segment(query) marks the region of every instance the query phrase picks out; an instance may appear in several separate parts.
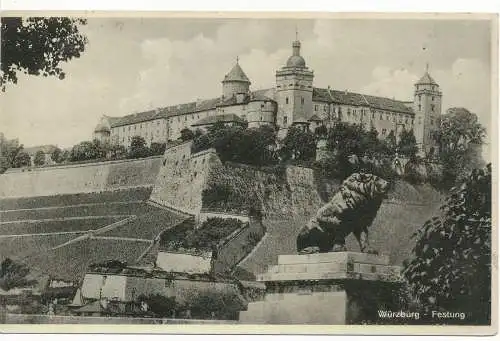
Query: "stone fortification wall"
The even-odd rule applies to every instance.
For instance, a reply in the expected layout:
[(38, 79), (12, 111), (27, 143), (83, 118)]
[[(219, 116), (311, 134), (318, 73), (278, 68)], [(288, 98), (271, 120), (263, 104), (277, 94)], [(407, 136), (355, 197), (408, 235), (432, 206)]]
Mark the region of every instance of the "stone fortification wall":
[(205, 187), (209, 171), (214, 166), (220, 164), (220, 160), (217, 155), (214, 149), (210, 149), (191, 155), (191, 146), (192, 142), (188, 142), (183, 144), (167, 149), (164, 156), (164, 160), (151, 195), (151, 200), (158, 203), (190, 214), (197, 215), (200, 213), (202, 206), (202, 192)]
[(0, 197), (20, 197), (45, 196), (59, 194), (86, 193), (110, 190), (128, 187), (149, 186), (153, 185), (161, 165), (162, 157), (150, 157), (145, 159), (123, 160), (102, 162), (39, 168), (11, 171), (0, 175)]

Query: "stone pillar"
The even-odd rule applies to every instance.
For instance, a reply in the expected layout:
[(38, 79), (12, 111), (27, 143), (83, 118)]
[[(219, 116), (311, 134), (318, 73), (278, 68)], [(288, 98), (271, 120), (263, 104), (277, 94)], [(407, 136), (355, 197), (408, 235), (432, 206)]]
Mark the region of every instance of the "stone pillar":
[(280, 255), (278, 259), (278, 265), (273, 266), (265, 273), (257, 275), (257, 280), (266, 283), (266, 294), (263, 301), (249, 303), (246, 311), (240, 312), (240, 322), (251, 324), (305, 324), (340, 325), (351, 324), (372, 323), (377, 320), (379, 310), (383, 309), (388, 310), (397, 309), (397, 296), (394, 292), (400, 285), (399, 278), (400, 266), (390, 266), (388, 257), (354, 252), (333, 252), (304, 255)]

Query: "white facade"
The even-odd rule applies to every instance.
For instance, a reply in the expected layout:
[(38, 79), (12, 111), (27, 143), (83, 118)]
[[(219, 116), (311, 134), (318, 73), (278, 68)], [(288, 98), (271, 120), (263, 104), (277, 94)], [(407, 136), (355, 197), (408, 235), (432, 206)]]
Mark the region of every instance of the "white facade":
[[(328, 126), (338, 121), (364, 125), (367, 130), (375, 126), (380, 138), (385, 138), (393, 130), (397, 137), (403, 129), (409, 130), (413, 129), (421, 151), (429, 152), (434, 144), (431, 132), (439, 127), (439, 118), (441, 114), (441, 93), (437, 84), (427, 72), (415, 86), (415, 93), (412, 103), (338, 90), (314, 88), (314, 73), (308, 68), (304, 59), (300, 54), (300, 41), (294, 41), (292, 47), (292, 54), (284, 66), (276, 72), (276, 87), (254, 91), (250, 90), (250, 81), (237, 62), (222, 82), (222, 95), (218, 98), (203, 100), (118, 118), (104, 117), (97, 127), (95, 132), (100, 138), (129, 147), (132, 137), (138, 135), (143, 137), (148, 145), (154, 142), (162, 143), (179, 139), (182, 129), (196, 130), (196, 122), (209, 117), (216, 117), (220, 115), (233, 114), (248, 122), (249, 128), (272, 124), (280, 128), (279, 136), (283, 137), (291, 125), (298, 124), (313, 130), (322, 124)], [(109, 127), (109, 138), (106, 132), (102, 127)]]

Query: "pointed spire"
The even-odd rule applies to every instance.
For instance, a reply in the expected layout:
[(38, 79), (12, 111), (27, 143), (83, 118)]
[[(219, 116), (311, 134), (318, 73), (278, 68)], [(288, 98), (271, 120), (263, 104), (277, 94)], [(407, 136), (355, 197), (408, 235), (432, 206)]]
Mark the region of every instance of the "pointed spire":
[(296, 24), (295, 29), (295, 35), (296, 39), (294, 40), (298, 41), (299, 40), (298, 37), (298, 29)]
[(429, 64), (427, 61), (426, 66), (426, 73), (430, 72), (429, 71)]
[(236, 56), (236, 63), (239, 64), (239, 56)]

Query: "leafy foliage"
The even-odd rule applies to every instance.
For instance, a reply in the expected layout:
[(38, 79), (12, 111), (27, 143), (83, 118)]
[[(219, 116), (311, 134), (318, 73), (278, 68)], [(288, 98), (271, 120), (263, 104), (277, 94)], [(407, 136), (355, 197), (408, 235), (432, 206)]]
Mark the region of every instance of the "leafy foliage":
[(74, 146), (71, 150), (69, 157), (70, 161), (81, 161), (88, 160), (101, 159), (106, 157), (106, 151), (103, 145), (99, 140), (96, 139), (92, 141), (84, 141)]
[(309, 161), (315, 159), (316, 147), (316, 139), (315, 135), (311, 132), (309, 130), (305, 131), (296, 127), (291, 127), (282, 143), (280, 151), (281, 158), (285, 161), (289, 160), (302, 161)]
[(208, 319), (212, 318), (216, 319), (233, 320), (237, 320), (239, 315), (239, 311), (243, 309), (241, 299), (234, 293), (212, 292), (207, 291), (205, 292), (200, 292), (196, 293), (190, 297), (185, 308), (190, 310), (193, 318), (202, 319)]
[(179, 249), (177, 248), (192, 249), (202, 251), (213, 251), (222, 240), (230, 235), (230, 234), (243, 226), (243, 222), (237, 219), (231, 218), (227, 219), (215, 217), (216, 218), (209, 218), (204, 222), (199, 227), (195, 229), (191, 226), (182, 224), (167, 231), (162, 236), (162, 244), (168, 249)]
[(60, 163), (64, 161), (64, 156), (65, 156), (60, 148), (56, 147), (52, 152), (51, 155), (51, 159), (56, 163)]
[(78, 58), (84, 50), (88, 39), (79, 32), (79, 25), (86, 25), (86, 20), (66, 17), (50, 17), (46, 18), (38, 17), (23, 18), (19, 17), (1, 17), (1, 72), (0, 85), (4, 91), (7, 82), (17, 83), (17, 71), (32, 75), (55, 76), (62, 80), (66, 75), (60, 66), (60, 62), (66, 62), (74, 58)]
[(181, 137), (179, 138), (183, 141), (188, 141), (194, 139), (195, 135), (190, 129), (186, 128), (185, 128), (180, 131)]
[(152, 155), (163, 155), (165, 151), (166, 147), (166, 143), (161, 143), (153, 142), (152, 144), (151, 142), (150, 150)]
[(45, 154), (42, 150), (38, 150), (35, 155), (33, 161), (34, 165), (39, 166), (44, 165), (45, 163)]
[(416, 155), (418, 151), (418, 149), (415, 136), (413, 130), (407, 130), (405, 129), (401, 131), (400, 137), (398, 145), (398, 149), (401, 154), (406, 156), (410, 158), (414, 158)]
[(145, 139), (143, 137), (139, 136), (133, 136), (131, 140), (131, 143), (129, 153), (129, 157), (132, 158), (141, 158), (146, 157), (151, 155), (151, 153), (149, 149), (146, 145)]
[(230, 161), (250, 164), (255, 165), (266, 165), (275, 163), (277, 160), (275, 153), (276, 141), (276, 133), (273, 127), (268, 126), (246, 129), (240, 126), (225, 126), (221, 121), (209, 127), (207, 134), (195, 136), (192, 152), (196, 152), (210, 148), (215, 148), (222, 161)]
[(445, 187), (449, 188), (462, 181), (472, 169), (485, 166), (480, 154), (480, 148), (484, 141), (486, 133), (485, 129), (478, 121), (478, 116), (464, 108), (451, 108), (447, 110), (447, 114), (442, 116), (440, 127), (438, 131), (434, 133), (433, 138), (437, 142), (439, 150), (439, 158), (444, 168), (442, 177), (446, 180)]
[(29, 155), (25, 152), (24, 151), (20, 151), (15, 157), (12, 163), (12, 167), (15, 168), (25, 167), (30, 165), (31, 163), (31, 159)]
[(413, 258), (405, 265), (404, 274), (411, 285), (414, 296), (429, 310), (454, 311), (468, 311), (467, 317), (468, 323), (485, 324), (490, 323), (491, 299), (491, 226), (491, 164), (481, 170), (474, 170), (467, 180), (459, 186), (452, 189), (446, 202), (442, 207), (442, 215), (427, 221), (421, 229), (417, 232)]
[(9, 258), (5, 258), (0, 265), (0, 288), (7, 291), (13, 288), (20, 287), (25, 287), (36, 283), (36, 281), (28, 280), (26, 277), (30, 271), (28, 267), (23, 264), (14, 261)]
[(138, 301), (145, 302), (148, 306), (150, 311), (154, 313), (158, 317), (171, 317), (176, 309), (177, 307), (177, 303), (175, 297), (167, 297), (160, 294), (153, 294), (148, 296), (142, 295), (138, 296)]

